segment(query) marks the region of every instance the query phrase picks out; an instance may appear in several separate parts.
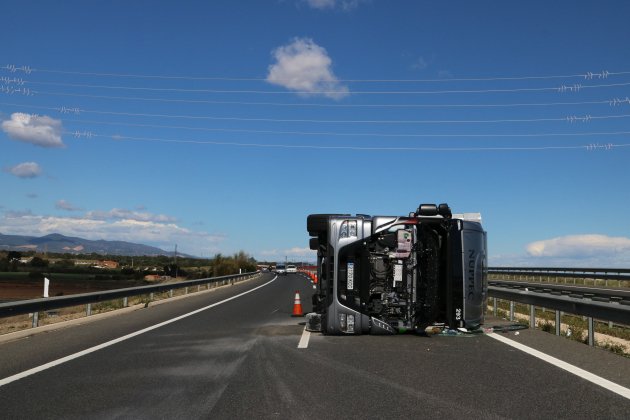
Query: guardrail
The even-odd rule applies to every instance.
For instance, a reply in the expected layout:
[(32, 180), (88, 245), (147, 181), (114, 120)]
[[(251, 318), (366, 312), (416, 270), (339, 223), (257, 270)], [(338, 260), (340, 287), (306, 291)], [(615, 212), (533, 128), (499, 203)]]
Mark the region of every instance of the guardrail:
[(588, 344), (593, 346), (595, 342), (594, 337), (594, 320), (596, 319), (628, 325), (630, 321), (630, 300), (601, 301), (595, 296), (590, 297), (586, 296), (579, 297), (575, 296), (563, 295), (562, 291), (540, 290), (532, 291), (514, 287), (488, 286), (488, 295), (493, 298), (493, 308), (495, 317), (497, 313), (497, 299), (510, 301), (510, 320), (514, 321), (514, 302), (517, 302), (530, 305), (530, 326), (536, 326), (536, 318), (535, 307), (555, 310), (555, 335), (561, 335), (561, 316), (563, 312), (588, 317)]
[(25, 300), (5, 303), (0, 304), (0, 318), (33, 313), (32, 327), (38, 326), (38, 313), (71, 306), (86, 305), (86, 315), (91, 316), (91, 304), (98, 302), (108, 301), (123, 298), (123, 307), (127, 306), (128, 297), (150, 294), (153, 301), (153, 293), (169, 292), (169, 297), (173, 297), (173, 290), (185, 288), (188, 294), (188, 288), (196, 286), (199, 292), (204, 284), (208, 290), (211, 284), (215, 286), (229, 284), (250, 278), (260, 272), (256, 272), (239, 274), (210, 278), (190, 280), (182, 282), (143, 286), (97, 292), (55, 297)]
[(585, 279), (604, 280), (606, 287), (608, 280), (625, 281), (630, 281), (630, 269), (608, 268), (559, 268), (537, 267), (488, 267), (488, 274), (493, 274), (524, 277), (528, 280), (538, 278), (541, 282), (543, 277), (552, 278), (550, 277), (563, 278), (578, 278)]
[(496, 280), (492, 279), (487, 282), (491, 286), (516, 289), (560, 295), (567, 295), (571, 297), (592, 299), (604, 302), (627, 301), (630, 303), (630, 288), (617, 288), (607, 287), (609, 288), (566, 284), (542, 282), (533, 282), (505, 280)]

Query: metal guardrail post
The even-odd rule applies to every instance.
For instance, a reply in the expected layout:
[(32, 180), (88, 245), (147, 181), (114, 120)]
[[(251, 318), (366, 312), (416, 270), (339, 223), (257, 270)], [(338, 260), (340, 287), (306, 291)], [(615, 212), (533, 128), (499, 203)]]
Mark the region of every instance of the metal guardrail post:
[(535, 316), (535, 307), (534, 305), (530, 305), (530, 327), (531, 329), (535, 329), (536, 325)]
[(38, 312), (34, 312), (33, 314), (32, 312), (32, 328), (36, 328), (38, 325), (38, 317), (39, 313)]
[(127, 307), (128, 305), (128, 297), (124, 297), (123, 300), (123, 307)]
[(188, 292), (188, 287), (185, 287), (185, 293), (187, 296)]
[(561, 311), (557, 310), (555, 310), (555, 335), (560, 336), (561, 334)]
[(172, 298), (173, 296), (173, 289), (170, 289), (169, 292), (169, 298)]
[(514, 301), (510, 301), (510, 312), (509, 319), (512, 323), (514, 320)]
[(493, 297), (493, 314), (496, 318), (497, 314), (497, 298), (495, 297)]
[(200, 292), (201, 288), (201, 285), (197, 285), (197, 292)]
[(89, 304), (86, 304), (86, 316), (91, 316), (92, 312), (92, 307), (91, 303), (87, 303)]
[(154, 294), (152, 291), (150, 294), (150, 301), (153, 301), (154, 299)]
[(589, 346), (594, 346), (595, 344), (594, 334), (595, 330), (594, 321), (593, 317), (589, 317), (588, 320), (588, 342)]

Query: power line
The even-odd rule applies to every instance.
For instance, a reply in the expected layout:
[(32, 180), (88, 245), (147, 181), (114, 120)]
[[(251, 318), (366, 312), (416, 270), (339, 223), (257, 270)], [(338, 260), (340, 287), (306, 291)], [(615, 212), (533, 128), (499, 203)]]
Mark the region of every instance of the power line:
[[(466, 133), (462, 134), (444, 133), (431, 134), (427, 133), (409, 135), (418, 138), (472, 138), (555, 138), (578, 137), (588, 137), (595, 136), (599, 137), (620, 136), (625, 136), (630, 135), (630, 131), (618, 131), (614, 132), (588, 132), (566, 133), (494, 133), (478, 134)], [(70, 134), (76, 137), (92, 137), (91, 131), (76, 131), (74, 132), (66, 132), (66, 134)], [(352, 136), (363, 136), (364, 134), (357, 133)], [(311, 133), (314, 134), (326, 134), (324, 133)], [(115, 134), (113, 137), (119, 136)]]
[(37, 91), (32, 91), (33, 94), (37, 94), (53, 96), (62, 96), (97, 99), (156, 102), (173, 103), (207, 104), (216, 105), (240, 105), (263, 106), (294, 107), (350, 108), (492, 108), (515, 107), (534, 107), (557, 106), (605, 105), (613, 106), (624, 104), (630, 104), (630, 98), (616, 98), (594, 101), (562, 102), (538, 103), (518, 103), (496, 104), (343, 104), (325, 103), (321, 104), (313, 103), (293, 103), (271, 102), (227, 101), (178, 99), (136, 97), (118, 96), (95, 95), (55, 92)]
[[(317, 119), (296, 119), (262, 118), (228, 117), (204, 116), (140, 113), (134, 113), (110, 111), (91, 110), (78, 108), (53, 107), (35, 106), (0, 102), (3, 105), (7, 105), (49, 110), (63, 113), (64, 114), (77, 114), (87, 113), (105, 115), (163, 118), (220, 121), (258, 122), (313, 123), (354, 124), (452, 124), (517, 123), (552, 122), (587, 122), (593, 120), (600, 120), (630, 118), (630, 114), (593, 116), (593, 115), (578, 116), (574, 115), (564, 117), (554, 118), (510, 119), (478, 120), (339, 120)], [(169, 128), (166, 126), (152, 126), (158, 128)], [(267, 131), (269, 133), (277, 133), (279, 132)], [(151, 127), (151, 125), (140, 125), (142, 126)]]
[(259, 122), (307, 123), (355, 124), (462, 124), (503, 123), (521, 123), (544, 122), (586, 122), (592, 120), (629, 118), (630, 115), (586, 116), (572, 116), (561, 118), (516, 119), (478, 120), (338, 120), (316, 119), (290, 119), (268, 118), (221, 117), (179, 115), (157, 114), (141, 114), (114, 112), (83, 111), (89, 113), (129, 116), (153, 117), (166, 118), (173, 118), (220, 121)]
[[(123, 86), (96, 85), (50, 82), (42, 82), (24, 81), (24, 83), (39, 85), (86, 88), (93, 89), (127, 90), (136, 91), (173, 92), (198, 93), (233, 94), (268, 94), (272, 95), (285, 94), (320, 95), (346, 93), (347, 92), (316, 90), (308, 91), (286, 90), (277, 91), (261, 90), (237, 90), (203, 89), (162, 88)], [(475, 94), (498, 93), (541, 92), (577, 92), (583, 89), (592, 89), (616, 87), (630, 86), (630, 82), (625, 83), (588, 85), (574, 84), (576, 85), (564, 85), (553, 87), (529, 88), (499, 89), (457, 90), (413, 91), (351, 91), (347, 93), (351, 95), (420, 95), (443, 94)]]
[[(414, 83), (418, 82), (427, 83), (437, 82), (437, 83), (457, 81), (506, 81), (529, 80), (562, 79), (578, 78), (586, 80), (601, 79), (605, 79), (611, 76), (620, 76), (630, 74), (630, 71), (611, 72), (604, 70), (597, 72), (590, 72), (566, 75), (543, 75), (521, 76), (485, 77), (446, 78), (432, 79), (358, 79), (354, 78), (342, 79), (336, 79), (340, 82), (359, 82), (398, 83)], [(128, 73), (94, 72), (69, 71), (39, 68), (31, 68), (27, 66), (17, 67), (13, 65), (7, 65), (1, 68), (13, 73), (20, 71), (29, 74), (34, 72), (56, 74), (108, 77), (133, 78), (160, 79), (172, 80), (221, 81), (266, 81), (268, 78), (258, 77), (236, 77), (214, 76), (185, 76), (163, 75), (134, 74)]]
[(455, 147), (451, 148), (429, 147), (376, 147), (354, 146), (336, 146), (281, 144), (237, 143), (232, 142), (189, 140), (126, 136), (119, 135), (107, 136), (91, 133), (80, 133), (64, 132), (64, 134), (74, 135), (77, 137), (87, 137), (91, 138), (98, 137), (122, 141), (141, 141), (184, 144), (217, 145), (256, 148), (312, 149), (319, 150), (390, 151), (413, 151), (426, 152), (430, 151), (449, 152), (484, 151), (533, 151), (566, 150), (611, 150), (615, 148), (623, 148), (630, 147), (630, 144), (604, 144), (594, 143), (586, 145), (572, 146), (504, 147)]
[[(406, 134), (396, 133), (358, 133), (324, 132), (293, 131), (273, 130), (238, 129), (222, 128), (178, 126), (131, 123), (125, 123), (101, 121), (64, 119), (64, 122), (116, 126), (139, 127), (145, 128), (172, 129), (194, 131), (220, 132), (235, 133), (265, 134), (284, 135), (315, 136), (358, 137), (408, 138), (444, 137), (458, 137), (460, 135), (424, 134), (410, 133)], [(618, 133), (614, 132), (608, 133), (562, 133), (563, 136), (580, 135), (618, 135), (627, 134), (624, 132)], [(533, 137), (554, 136), (557, 134), (534, 134)], [(500, 137), (513, 136), (509, 134), (507, 135), (496, 134), (498, 135), (479, 135), (486, 137), (495, 136)], [(522, 135), (526, 137), (529, 135)]]

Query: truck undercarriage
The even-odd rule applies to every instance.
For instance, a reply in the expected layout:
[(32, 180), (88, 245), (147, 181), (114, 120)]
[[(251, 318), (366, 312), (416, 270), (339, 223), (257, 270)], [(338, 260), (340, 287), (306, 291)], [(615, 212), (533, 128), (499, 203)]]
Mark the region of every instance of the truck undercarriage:
[(385, 334), (408, 331), (423, 332), (427, 326), (440, 323), (452, 327), (476, 327), (483, 321), (482, 305), (485, 298), (485, 234), (478, 223), (452, 218), (449, 207), (424, 205), (410, 217), (330, 215), (311, 215), (306, 223), (311, 236), (311, 248), (317, 250), (320, 283), (313, 300), (315, 312), (321, 317), (322, 331), (326, 333)]

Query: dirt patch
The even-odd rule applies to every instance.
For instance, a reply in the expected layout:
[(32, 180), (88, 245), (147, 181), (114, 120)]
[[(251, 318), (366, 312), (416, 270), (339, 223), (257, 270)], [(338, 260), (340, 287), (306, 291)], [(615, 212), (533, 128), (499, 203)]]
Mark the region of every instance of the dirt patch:
[[(102, 291), (127, 287), (131, 287), (139, 284), (126, 282), (85, 282), (87, 281), (75, 282), (66, 281), (64, 282), (51, 282), (49, 289), (49, 296), (61, 296)], [(34, 299), (43, 297), (43, 282), (14, 282), (4, 281), (0, 283), (0, 302), (7, 301)]]

